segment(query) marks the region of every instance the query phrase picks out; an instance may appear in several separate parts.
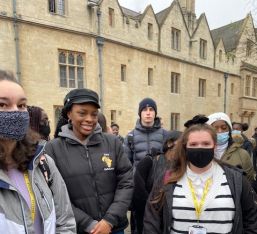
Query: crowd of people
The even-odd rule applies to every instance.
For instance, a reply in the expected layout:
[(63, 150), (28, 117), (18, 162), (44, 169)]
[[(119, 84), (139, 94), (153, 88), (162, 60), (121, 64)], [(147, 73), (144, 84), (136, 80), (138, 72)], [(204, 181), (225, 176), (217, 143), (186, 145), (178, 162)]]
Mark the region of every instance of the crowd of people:
[[(50, 135), (51, 130), (47, 112), (38, 106), (28, 106), (25, 92), (11, 72), (0, 70), (0, 233), (13, 234), (48, 233), (123, 234), (130, 223), (131, 234), (162, 234), (185, 233), (195, 234), (216, 233), (250, 234), (257, 233), (256, 157), (257, 126), (251, 139), (244, 134), (248, 127), (247, 123), (233, 122), (224, 112), (213, 113), (208, 116), (200, 114), (185, 122), (183, 131), (171, 131), (165, 130), (158, 115), (157, 103), (151, 98), (145, 98), (138, 103), (138, 119), (134, 128), (124, 137), (120, 136), (118, 123), (113, 123), (109, 126), (104, 114), (98, 110), (101, 109), (98, 94), (90, 89), (72, 89), (64, 98), (62, 111), (54, 133), (54, 139)], [(130, 220), (127, 219), (130, 210)]]

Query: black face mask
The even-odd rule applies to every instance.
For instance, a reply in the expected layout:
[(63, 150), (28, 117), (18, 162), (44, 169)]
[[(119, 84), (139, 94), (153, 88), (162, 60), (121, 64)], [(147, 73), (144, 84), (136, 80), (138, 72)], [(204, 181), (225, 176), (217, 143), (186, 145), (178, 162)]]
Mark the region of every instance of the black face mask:
[(41, 125), (40, 123), (39, 127), (39, 131), (40, 135), (41, 135), (46, 138), (48, 138), (51, 130), (50, 131), (50, 126), (47, 124), (45, 124)]
[(195, 166), (199, 168), (202, 168), (206, 166), (211, 162), (214, 157), (214, 148), (186, 148), (186, 154), (187, 160)]

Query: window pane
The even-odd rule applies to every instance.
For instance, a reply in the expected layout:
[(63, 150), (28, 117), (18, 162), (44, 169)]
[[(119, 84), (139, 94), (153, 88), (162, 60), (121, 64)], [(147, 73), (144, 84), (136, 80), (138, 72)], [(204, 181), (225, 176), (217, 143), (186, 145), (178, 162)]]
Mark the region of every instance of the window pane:
[(121, 81), (126, 81), (126, 65), (121, 65)]
[(153, 25), (150, 23), (148, 23), (148, 39), (150, 39), (151, 40), (153, 36)]
[(79, 54), (77, 57), (77, 65), (79, 66), (83, 66), (83, 59), (81, 55)]
[(247, 76), (245, 82), (245, 94), (246, 96), (250, 96), (250, 91), (251, 77), (249, 76)]
[(67, 77), (66, 70), (66, 66), (60, 65), (60, 86), (63, 87), (67, 87)]
[(148, 85), (151, 86), (153, 85), (153, 69), (152, 68), (148, 68)]
[(74, 64), (75, 60), (74, 59), (74, 55), (71, 53), (69, 53), (68, 62), (70, 64)]
[(114, 26), (114, 9), (113, 8), (109, 8), (109, 24), (110, 26)]
[(83, 76), (84, 69), (79, 67), (77, 69), (77, 78), (78, 88), (83, 88), (84, 84), (83, 86), (84, 74)]
[(49, 12), (55, 13), (56, 12), (55, 5), (55, 0), (49, 0)]
[(59, 55), (59, 63), (66, 63), (66, 56), (64, 52), (60, 52)]
[(57, 0), (57, 13), (61, 15), (64, 15), (65, 13), (65, 3), (64, 5), (65, 0)]
[(69, 88), (75, 88), (75, 67), (69, 67)]

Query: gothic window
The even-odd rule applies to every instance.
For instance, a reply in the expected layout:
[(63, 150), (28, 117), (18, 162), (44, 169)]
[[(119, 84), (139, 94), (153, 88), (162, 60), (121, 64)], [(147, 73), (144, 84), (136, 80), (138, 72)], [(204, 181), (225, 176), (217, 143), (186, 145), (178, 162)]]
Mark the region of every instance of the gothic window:
[(200, 39), (200, 58), (205, 59), (207, 58), (207, 41), (202, 39)]
[(152, 68), (148, 68), (148, 86), (152, 86), (153, 84), (153, 69)]
[(114, 27), (114, 9), (113, 8), (109, 8), (109, 26)]
[(181, 31), (175, 28), (172, 28), (171, 33), (171, 43), (172, 49), (179, 51), (180, 51), (181, 45)]
[(251, 56), (253, 50), (254, 42), (248, 39), (247, 38), (246, 49), (246, 56), (249, 57)]
[(218, 87), (218, 97), (221, 97), (221, 84), (219, 82)]
[(180, 74), (176, 73), (173, 73), (172, 71), (171, 76), (171, 93), (179, 93), (180, 79)]
[(198, 96), (201, 97), (206, 97), (206, 80), (204, 79), (199, 79), (199, 89)]
[(234, 93), (234, 83), (231, 83), (231, 95), (235, 94)]
[(122, 64), (121, 67), (121, 81), (126, 81), (126, 65)]
[(75, 88), (83, 88), (84, 86), (84, 55), (81, 53), (69, 51), (59, 51), (59, 65), (60, 83), (60, 87)]
[(178, 113), (171, 113), (171, 128), (169, 129), (174, 130), (179, 130), (179, 128), (180, 114)]
[(223, 53), (222, 50), (219, 50), (219, 62), (222, 62)]
[(48, 5), (49, 11), (50, 13), (54, 13), (60, 15), (65, 15), (65, 0), (48, 0), (48, 3), (49, 7)]
[(248, 74), (248, 76), (246, 76), (245, 81), (245, 96), (250, 96), (250, 90), (251, 82), (251, 78)]
[(148, 39), (151, 40), (153, 39), (153, 24), (149, 23), (148, 24)]
[(111, 123), (116, 123), (117, 117), (116, 118), (117, 112), (116, 110), (111, 110)]
[(252, 95), (253, 97), (257, 97), (257, 77), (254, 77), (252, 81)]

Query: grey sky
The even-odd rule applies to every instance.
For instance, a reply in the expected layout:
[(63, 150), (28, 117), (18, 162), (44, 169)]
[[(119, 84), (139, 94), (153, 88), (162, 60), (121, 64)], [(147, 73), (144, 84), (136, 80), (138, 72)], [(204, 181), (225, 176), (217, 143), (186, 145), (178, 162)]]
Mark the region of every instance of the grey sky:
[[(243, 18), (251, 11), (252, 15), (254, 19), (255, 26), (257, 27), (257, 0), (196, 0), (196, 14), (198, 18), (201, 13), (206, 14), (210, 28), (213, 29), (239, 20)], [(156, 13), (160, 11), (169, 6), (172, 2), (172, 0), (118, 0), (121, 5), (135, 11), (139, 11), (143, 12), (145, 8), (148, 4), (152, 5), (155, 12)]]

